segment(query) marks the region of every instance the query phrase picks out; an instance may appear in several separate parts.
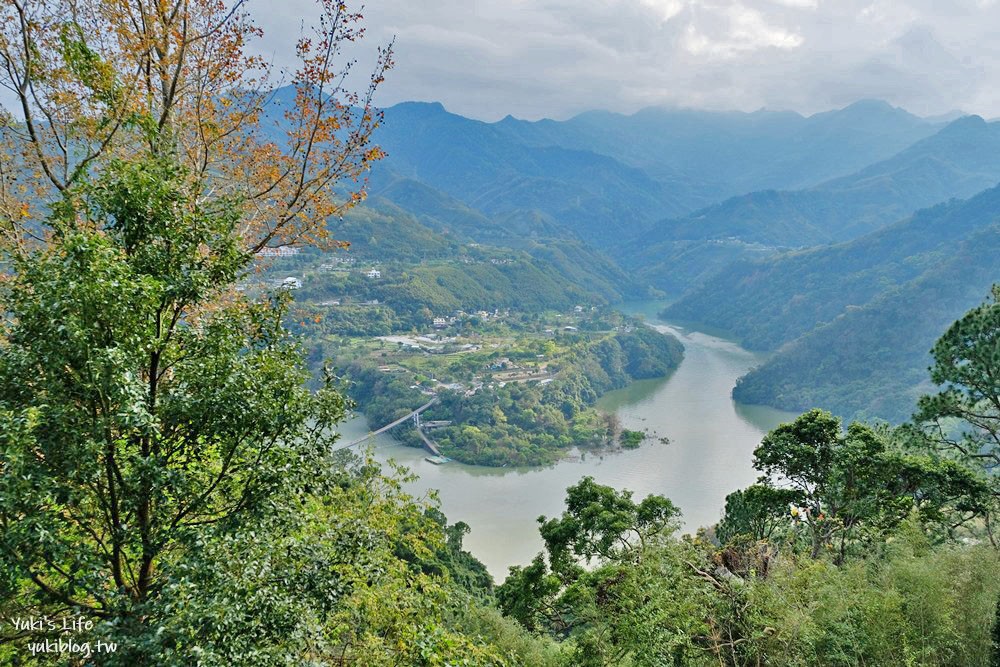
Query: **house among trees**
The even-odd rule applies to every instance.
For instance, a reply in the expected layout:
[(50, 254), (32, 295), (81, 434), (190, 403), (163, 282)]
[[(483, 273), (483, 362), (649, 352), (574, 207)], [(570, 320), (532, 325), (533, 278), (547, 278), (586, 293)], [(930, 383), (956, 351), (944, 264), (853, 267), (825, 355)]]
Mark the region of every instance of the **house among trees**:
[(365, 273), (365, 276), (370, 279), (375, 279), (381, 277), (381, 270), (373, 268)]
[(278, 247), (264, 247), (256, 253), (256, 257), (289, 257), (297, 255), (300, 253), (300, 249), (296, 247), (284, 246)]
[(300, 279), (293, 277), (286, 277), (281, 284), (282, 289), (291, 289), (296, 290), (302, 288), (302, 283)]

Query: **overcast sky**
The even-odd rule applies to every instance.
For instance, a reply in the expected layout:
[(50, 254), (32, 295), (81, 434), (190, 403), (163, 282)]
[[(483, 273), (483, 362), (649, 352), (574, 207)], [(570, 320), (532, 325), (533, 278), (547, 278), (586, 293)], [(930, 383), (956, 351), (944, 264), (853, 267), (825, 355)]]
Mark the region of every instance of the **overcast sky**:
[[(924, 116), (959, 109), (989, 117), (1000, 115), (1000, 3), (996, 0), (551, 0), (370, 0), (365, 10), (369, 47), (396, 37), (397, 64), (378, 99), (383, 106), (406, 100), (440, 101), (451, 111), (491, 121), (509, 113), (522, 118), (562, 118), (594, 108), (628, 112), (656, 104), (716, 109), (791, 109), (807, 113), (839, 107), (861, 98), (880, 98)], [(254, 0), (255, 12), (266, 34), (265, 51), (286, 53), (304, 18), (314, 12), (312, 0)]]

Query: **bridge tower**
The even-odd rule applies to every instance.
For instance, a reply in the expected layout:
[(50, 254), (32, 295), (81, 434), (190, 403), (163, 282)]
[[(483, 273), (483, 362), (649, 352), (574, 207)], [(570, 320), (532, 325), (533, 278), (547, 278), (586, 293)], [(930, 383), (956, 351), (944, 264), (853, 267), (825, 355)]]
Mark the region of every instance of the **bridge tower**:
[(413, 415), (413, 420), (415, 427), (419, 429), (421, 424), (420, 423), (420, 413), (416, 411)]

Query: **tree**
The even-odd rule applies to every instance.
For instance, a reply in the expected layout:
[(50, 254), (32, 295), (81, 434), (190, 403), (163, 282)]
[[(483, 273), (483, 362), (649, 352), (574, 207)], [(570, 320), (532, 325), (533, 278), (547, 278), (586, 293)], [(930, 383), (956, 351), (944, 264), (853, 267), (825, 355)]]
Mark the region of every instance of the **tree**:
[(717, 527), (716, 535), (724, 545), (738, 536), (745, 536), (760, 541), (770, 539), (778, 527), (790, 519), (790, 507), (802, 501), (801, 493), (793, 489), (780, 489), (768, 484), (754, 484), (747, 488), (733, 492), (726, 497), (723, 519)]
[(585, 573), (579, 562), (620, 563), (634, 563), (640, 561), (643, 553), (666, 540), (676, 527), (679, 511), (666, 497), (650, 495), (638, 504), (632, 501), (630, 492), (596, 484), (592, 477), (587, 477), (567, 489), (566, 510), (560, 518), (539, 517), (540, 533), (545, 543), (548, 561), (540, 553), (529, 566), (511, 568), (508, 578), (497, 590), (497, 597), (502, 609), (531, 631), (542, 625), (562, 634), (571, 630), (572, 620), (563, 617), (562, 609), (567, 605), (566, 596), (573, 597), (573, 584)]
[(558, 595), (563, 589), (563, 582), (559, 577), (548, 570), (543, 554), (539, 552), (529, 565), (511, 567), (508, 577), (497, 590), (497, 601), (504, 614), (514, 619), (530, 631), (536, 631), (540, 629), (554, 629), (558, 632), (564, 631), (569, 626), (561, 616), (557, 601)]
[[(779, 483), (794, 493), (802, 507), (797, 509), (797, 517), (808, 527), (812, 557), (817, 558), (824, 547), (832, 548), (835, 538), (839, 538), (837, 562), (842, 562), (851, 541), (893, 530), (914, 510), (926, 522), (950, 531), (985, 513), (986, 482), (979, 476), (953, 461), (943, 461), (930, 456), (905, 453), (892, 442), (891, 434), (854, 421), (843, 434), (840, 420), (821, 410), (810, 410), (791, 423), (781, 425), (766, 435), (754, 453), (754, 466), (766, 475), (759, 484), (769, 488)], [(750, 523), (765, 524), (776, 509), (771, 503), (762, 503), (754, 509), (743, 504), (742, 512), (755, 509), (760, 513), (752, 518), (735, 516), (722, 522), (728, 526)], [(773, 500), (775, 490), (766, 495)]]
[[(496, 589), (499, 608), (532, 631), (545, 631), (566, 641), (571, 664), (590, 666), (686, 664), (705, 664), (707, 637), (711, 632), (707, 618), (720, 607), (705, 558), (692, 543), (670, 539), (680, 512), (665, 496), (649, 496), (637, 504), (631, 498), (631, 493), (596, 484), (589, 476), (567, 490), (566, 510), (559, 519), (540, 519), (540, 532), (545, 542), (548, 560), (540, 553), (528, 566), (512, 568), (505, 582)], [(591, 569), (580, 566), (580, 560), (596, 566)]]
[[(971, 310), (951, 326), (930, 350), (935, 362), (930, 369), (931, 380), (942, 389), (938, 393), (921, 397), (913, 420), (920, 428), (927, 444), (977, 468), (993, 471), (1000, 463), (1000, 284), (992, 289), (993, 300)], [(1000, 498), (1000, 492), (994, 484), (993, 499)]]
[(637, 504), (632, 500), (630, 491), (619, 492), (610, 487), (597, 484), (591, 477), (585, 477), (577, 484), (567, 489), (566, 510), (561, 517), (547, 520), (543, 517), (539, 518), (541, 536), (545, 542), (553, 570), (570, 572), (578, 559), (609, 561), (627, 560), (638, 556), (642, 549), (661, 538), (668, 536), (675, 528), (681, 512), (670, 500), (662, 496), (650, 495)]
[(291, 87), (276, 89), (282, 77), (251, 51), (252, 42), (261, 35), (242, 0), (226, 3), (213, 0), (11, 0), (0, 7), (0, 83), (18, 100), (14, 112), (0, 121), (0, 217), (8, 246), (23, 251), (28, 241), (45, 239), (40, 223), (49, 203), (57, 199), (73, 202), (79, 184), (118, 158), (139, 155), (166, 157), (183, 168), (193, 194), (226, 202), (242, 212), (238, 230), (242, 248), (256, 250), (265, 246), (325, 240), (327, 217), (341, 214), (364, 196), (358, 181), (369, 165), (383, 154), (370, 140), (382, 117), (372, 104), (372, 96), (392, 63), (392, 47), (380, 48), (368, 89), (356, 94), (343, 86), (352, 65), (341, 58), (344, 45), (362, 37), (361, 17), (338, 0), (319, 0), (313, 28), (304, 32), (295, 47), (300, 66), (290, 75)]
[(208, 529), (268, 513), (274, 497), (296, 497), (317, 481), (302, 460), (320, 460), (331, 443), (330, 427), (344, 415), (345, 400), (329, 387), (312, 394), (303, 388), (307, 375), (297, 346), (281, 326), (287, 301), (253, 303), (243, 299), (217, 300), (249, 263), (236, 231), (239, 218), (218, 202), (203, 206), (184, 192), (184, 171), (160, 162), (132, 164), (112, 163), (102, 179), (81, 195), (88, 224), (79, 225), (78, 212), (59, 205), (49, 223), (56, 232), (47, 246), (14, 258), (14, 275), (2, 294), (6, 319), (0, 363), (0, 408), (5, 426), (0, 479), (2, 566), (10, 578), (34, 589), (42, 609), (65, 607), (105, 619), (139, 612), (166, 587), (177, 551), (194, 544)]

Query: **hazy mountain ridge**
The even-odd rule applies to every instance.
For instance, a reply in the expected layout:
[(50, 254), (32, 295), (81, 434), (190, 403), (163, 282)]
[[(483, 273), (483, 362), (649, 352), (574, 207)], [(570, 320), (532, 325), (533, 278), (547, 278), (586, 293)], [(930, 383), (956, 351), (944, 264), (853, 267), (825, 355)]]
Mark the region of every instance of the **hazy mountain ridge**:
[(533, 148), (511, 140), (491, 125), (448, 113), (439, 105), (405, 103), (386, 110), (378, 141), (390, 155), (384, 164), (401, 177), (414, 179), (445, 193), (491, 217), (538, 211), (553, 219), (571, 233), (598, 245), (662, 216), (665, 210), (680, 214), (703, 206), (710, 199), (686, 187), (654, 180), (641, 170), (595, 152), (557, 147)]
[(808, 117), (789, 112), (712, 112), (650, 108), (629, 116), (604, 112), (589, 112), (565, 121), (521, 121), (509, 117), (492, 124), (453, 115), (437, 103), (403, 103), (387, 109), (378, 140), (390, 155), (378, 169), (388, 168), (399, 177), (414, 179), (443, 192), (491, 217), (540, 213), (590, 243), (616, 246), (638, 237), (653, 223), (701, 209), (727, 197), (762, 188), (791, 189), (846, 174), (892, 155), (941, 128), (941, 123), (924, 120), (882, 102), (864, 101), (845, 108)]
[[(851, 326), (895, 326), (891, 295), (902, 294), (918, 301), (932, 279), (969, 286), (956, 303), (983, 298), (985, 281), (964, 275), (984, 262), (950, 262), (949, 250), (992, 221), (988, 212), (1000, 209), (996, 190), (965, 202), (952, 201), (908, 216), (918, 208), (977, 192), (1000, 181), (1000, 126), (972, 115), (947, 124), (920, 119), (883, 103), (865, 102), (807, 118), (787, 113), (723, 114), (649, 109), (629, 117), (594, 111), (566, 121), (484, 123), (452, 114), (437, 104), (404, 104), (388, 109), (380, 141), (390, 155), (372, 174), (370, 203), (381, 215), (405, 219), (408, 232), (436, 258), (438, 251), (458, 257), (466, 244), (518, 251), (562, 302), (589, 294), (603, 303), (646, 294), (651, 286), (677, 293), (699, 284), (667, 312), (673, 318), (703, 322), (733, 331), (745, 346), (758, 349), (784, 348), (770, 362), (744, 379), (736, 393), (742, 400), (798, 409), (813, 401), (842, 412), (900, 418), (925, 365), (926, 345), (917, 352), (903, 345), (881, 365), (866, 357), (863, 372), (845, 357), (834, 386), (815, 379), (811, 370), (819, 352), (811, 346), (836, 347), (829, 335), (857, 336)], [(741, 183), (778, 183), (780, 187), (736, 196), (679, 217), (656, 217), (657, 212), (687, 208)], [(424, 282), (420, 290), (463, 283), (453, 271)], [(923, 329), (924, 337), (940, 333), (939, 321), (961, 313), (934, 305), (943, 314)], [(817, 181), (798, 191), (790, 187), (811, 179)], [(885, 398), (886, 390), (903, 397), (897, 403)], [(857, 164), (863, 157), (875, 154), (879, 160)], [(782, 155), (780, 145), (799, 144)], [(848, 164), (854, 172), (834, 174)]]
[(993, 188), (965, 201), (956, 201), (920, 211), (912, 217), (853, 241), (783, 254), (763, 261), (734, 263), (668, 308), (666, 312), (669, 317), (698, 321), (730, 331), (743, 345), (754, 349), (771, 350), (835, 318), (847, 307), (864, 305), (883, 292), (915, 278), (948, 255), (955, 246), (970, 235), (1000, 218), (1000, 188)]
[(599, 111), (587, 112), (565, 121), (521, 121), (508, 117), (495, 125), (513, 138), (530, 146), (558, 146), (583, 149), (609, 155), (629, 165), (640, 167), (657, 179), (689, 181), (711, 188), (716, 200), (750, 191), (774, 188), (791, 189), (805, 187), (851, 172), (892, 155), (941, 128), (941, 122), (922, 119), (878, 100), (863, 100), (844, 108), (806, 117), (794, 112), (762, 110), (750, 113), (649, 107), (631, 115)]
[[(1000, 126), (972, 115), (955, 121), (934, 135), (920, 141), (896, 155), (848, 176), (839, 178), (807, 190), (755, 192), (732, 198), (681, 219), (661, 222), (631, 243), (628, 250), (643, 278), (666, 290), (684, 290), (736, 260), (763, 255), (760, 246), (774, 250), (839, 242), (855, 238), (900, 219), (921, 208), (954, 198), (966, 198), (1000, 181)], [(719, 256), (717, 248), (699, 247), (699, 242), (732, 245), (732, 252)]]

